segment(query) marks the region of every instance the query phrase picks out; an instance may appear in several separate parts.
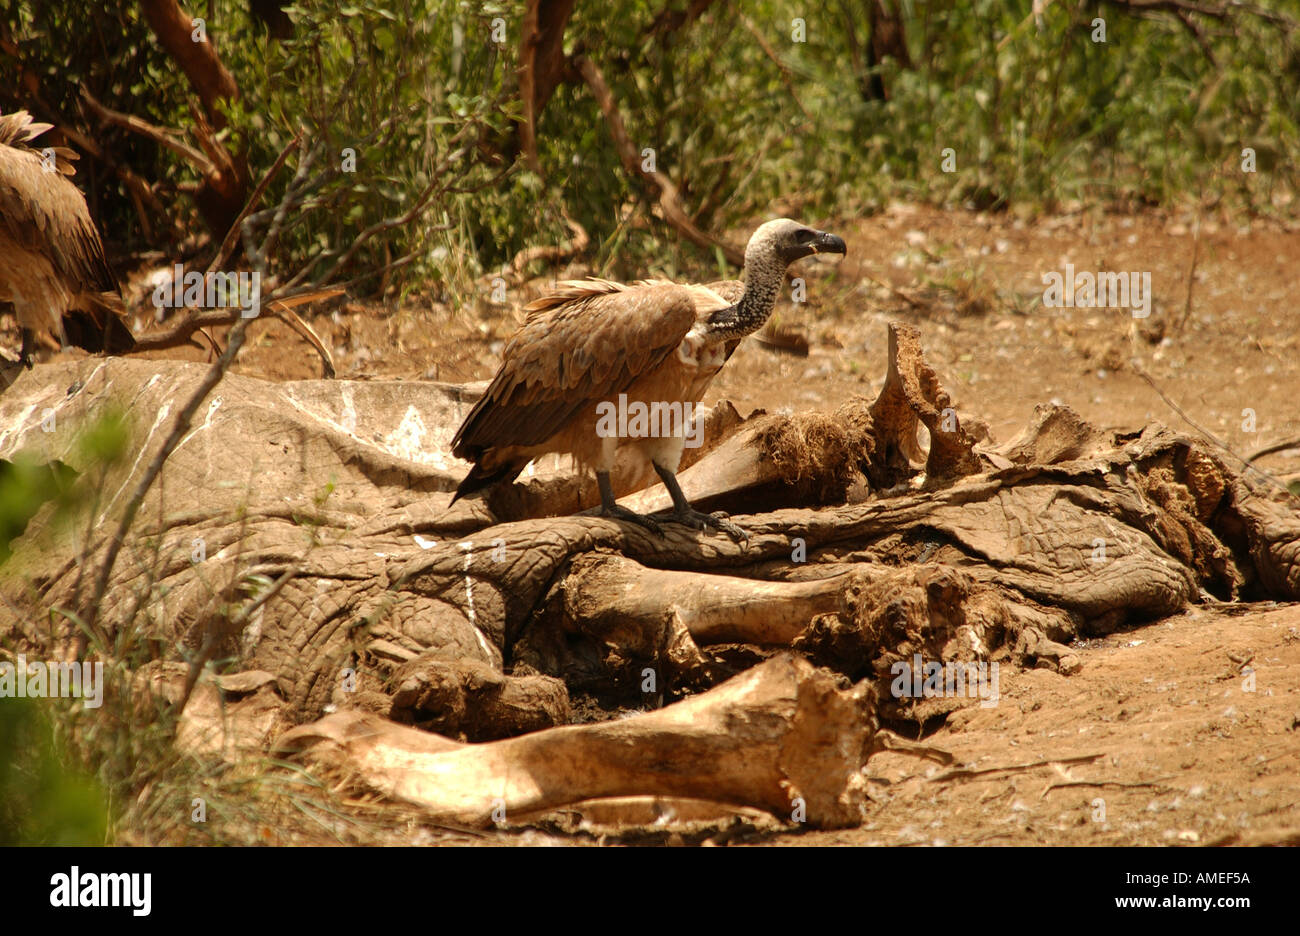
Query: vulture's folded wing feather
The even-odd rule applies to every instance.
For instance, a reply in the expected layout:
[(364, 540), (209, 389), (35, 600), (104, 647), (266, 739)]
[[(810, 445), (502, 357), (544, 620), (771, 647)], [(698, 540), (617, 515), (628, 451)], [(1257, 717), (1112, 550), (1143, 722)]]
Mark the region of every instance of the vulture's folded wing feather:
[(99, 292), (118, 292), (118, 285), (108, 265), (100, 238), (89, 215), (84, 198), (74, 183), (67, 178), (73, 171), (68, 161), (69, 151), (61, 147), (54, 147), (58, 171), (47, 171), (37, 144), (24, 142), (46, 130), (50, 125), (32, 123), (24, 111), (0, 117), (0, 141), (6, 148), (0, 159), (0, 240), (5, 238), (21, 249), (46, 256), (57, 271), (80, 290)]
[(690, 331), (701, 307), (726, 306), (720, 298), (699, 287), (649, 281), (630, 286), (599, 280), (560, 284), (556, 292), (526, 306), (527, 322), (504, 349), (502, 367), (462, 425), (452, 443), (456, 456), (474, 460), (490, 447), (539, 445), (565, 428), (574, 417), (597, 402), (614, 399), (642, 375), (660, 365)]

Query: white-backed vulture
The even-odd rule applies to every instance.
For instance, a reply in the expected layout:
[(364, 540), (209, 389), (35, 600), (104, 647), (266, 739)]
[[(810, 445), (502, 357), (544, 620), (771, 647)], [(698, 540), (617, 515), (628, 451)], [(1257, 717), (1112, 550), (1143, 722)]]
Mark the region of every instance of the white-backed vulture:
[(30, 367), (36, 331), (48, 330), (63, 343), (70, 342), (89, 350), (126, 351), (135, 344), (129, 329), (118, 315), (121, 303), (118, 285), (108, 266), (101, 241), (79, 188), (67, 178), (76, 172), (71, 163), (78, 155), (65, 147), (53, 147), (47, 155), (28, 143), (53, 125), (34, 122), (25, 110), (0, 116), (0, 302), (12, 303), (22, 334), (22, 358)]
[(685, 439), (681, 421), (673, 435), (611, 434), (603, 420), (626, 394), (626, 412), (638, 403), (664, 414), (674, 404), (696, 404), (742, 338), (760, 328), (770, 316), (789, 264), (817, 252), (846, 253), (843, 239), (785, 218), (761, 225), (752, 235), (745, 252), (745, 281), (726, 281), (703, 285), (682, 285), (664, 281), (641, 281), (629, 286), (600, 279), (562, 282), (555, 292), (526, 305), (526, 322), (505, 347), (501, 367), (452, 440), (454, 454), (475, 464), (452, 500), (517, 477), (531, 460), (547, 453), (566, 453), (596, 474), (602, 501), (601, 514), (629, 520), (659, 532), (659, 523), (615, 503), (609, 475), (619, 445), (634, 445), (651, 463), (673, 499), (673, 519), (697, 529), (714, 528), (740, 540), (745, 532), (719, 514), (704, 514), (691, 508), (675, 478)]

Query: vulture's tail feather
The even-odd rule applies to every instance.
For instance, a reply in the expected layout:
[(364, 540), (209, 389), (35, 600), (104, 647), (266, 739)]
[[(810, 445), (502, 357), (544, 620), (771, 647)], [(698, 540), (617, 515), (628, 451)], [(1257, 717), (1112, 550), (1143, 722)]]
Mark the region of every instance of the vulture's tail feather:
[(82, 307), (69, 309), (63, 317), (63, 327), (66, 343), (93, 353), (121, 354), (133, 350), (136, 344), (134, 336), (120, 314), (121, 299), (113, 293), (89, 294), (83, 297)]
[(464, 497), (491, 487), (497, 484), (512, 482), (520, 473), (527, 463), (516, 463), (508, 462), (498, 468), (489, 470), (482, 468), (480, 464), (475, 464), (470, 472), (458, 487), (451, 504)]

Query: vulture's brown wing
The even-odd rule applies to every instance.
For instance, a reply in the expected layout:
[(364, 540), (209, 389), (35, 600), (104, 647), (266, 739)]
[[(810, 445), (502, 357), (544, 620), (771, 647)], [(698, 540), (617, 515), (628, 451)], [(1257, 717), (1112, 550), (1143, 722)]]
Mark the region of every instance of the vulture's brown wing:
[(562, 284), (555, 294), (529, 303), (526, 323), (505, 348), (500, 370), (453, 438), (453, 453), (475, 462), (487, 448), (510, 446), (529, 446), (543, 443), (560, 431), (587, 406), (614, 398), (671, 354), (696, 322), (697, 302), (707, 299), (698, 287), (659, 283), (625, 286), (604, 280)]
[(46, 171), (40, 154), (22, 145), (13, 145), (35, 126), (41, 133), (46, 126), (28, 122), (22, 130), (15, 118), (27, 116), (21, 112), (1, 117), (0, 138), (6, 141), (0, 148), (0, 224), (10, 240), (24, 249), (47, 256), (57, 271), (80, 291), (97, 292), (118, 292), (118, 286), (106, 261), (101, 240), (91, 219), (82, 192), (65, 176), (72, 171), (67, 159), (68, 151), (56, 147), (57, 171)]

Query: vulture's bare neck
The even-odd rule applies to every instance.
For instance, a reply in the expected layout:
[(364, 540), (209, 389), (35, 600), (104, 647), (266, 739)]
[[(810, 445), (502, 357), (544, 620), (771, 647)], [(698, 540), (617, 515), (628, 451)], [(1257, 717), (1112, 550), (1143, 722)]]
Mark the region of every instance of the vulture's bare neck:
[(710, 316), (708, 327), (708, 337), (714, 341), (726, 341), (742, 338), (758, 330), (766, 323), (774, 308), (776, 300), (784, 281), (784, 268), (779, 264), (771, 261), (749, 262), (747, 258), (745, 290), (739, 302)]

